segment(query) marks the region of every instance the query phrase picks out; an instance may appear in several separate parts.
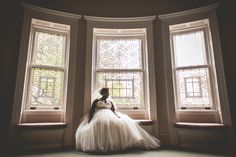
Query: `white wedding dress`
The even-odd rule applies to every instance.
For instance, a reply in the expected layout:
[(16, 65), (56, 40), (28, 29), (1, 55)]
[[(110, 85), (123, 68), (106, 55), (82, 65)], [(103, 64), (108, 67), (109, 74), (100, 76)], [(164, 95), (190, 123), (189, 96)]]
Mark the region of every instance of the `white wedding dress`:
[(154, 149), (160, 147), (160, 143), (158, 139), (150, 135), (135, 121), (128, 116), (124, 114), (117, 112), (116, 114), (110, 109), (112, 105), (109, 101), (105, 102), (101, 100), (97, 102), (96, 107), (92, 120), (88, 124), (88, 116), (86, 116), (77, 129), (75, 137), (76, 139), (76, 149), (89, 152), (98, 151), (102, 152), (113, 151), (117, 151), (124, 150), (128, 148), (135, 148)]

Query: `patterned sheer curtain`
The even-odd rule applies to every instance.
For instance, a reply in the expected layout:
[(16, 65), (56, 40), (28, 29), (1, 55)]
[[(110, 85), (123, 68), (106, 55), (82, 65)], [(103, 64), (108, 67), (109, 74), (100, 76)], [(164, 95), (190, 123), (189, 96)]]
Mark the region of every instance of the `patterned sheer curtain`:
[(142, 45), (143, 39), (139, 37), (97, 37), (96, 40), (96, 88), (99, 89), (102, 87), (106, 87), (110, 88), (110, 95), (114, 102), (118, 107), (133, 107), (137, 108), (144, 107), (144, 95), (143, 91), (144, 85), (143, 75), (144, 71), (143, 64), (143, 50)]

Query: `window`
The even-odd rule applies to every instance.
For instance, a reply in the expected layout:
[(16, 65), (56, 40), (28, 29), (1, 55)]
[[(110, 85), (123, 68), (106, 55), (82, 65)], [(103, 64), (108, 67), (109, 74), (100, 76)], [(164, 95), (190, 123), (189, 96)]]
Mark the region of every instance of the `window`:
[(156, 106), (154, 61), (154, 57), (152, 33), (152, 22), (155, 18), (155, 16), (145, 17), (123, 18), (109, 18), (85, 16), (87, 23), (87, 35), (86, 68), (86, 78), (85, 89), (89, 89), (85, 91), (84, 113), (90, 109), (91, 102), (96, 98), (100, 97), (98, 90), (102, 87), (110, 87), (110, 97), (117, 107), (118, 111), (126, 114), (135, 119), (148, 119), (156, 120)]
[(24, 89), (23, 93), (24, 97), (23, 101), (21, 122), (34, 122), (34, 117), (38, 120), (34, 114), (37, 111), (42, 113), (53, 112), (56, 116), (54, 118), (60, 121), (64, 121), (64, 114), (66, 95), (67, 84), (68, 74), (68, 67), (70, 30), (70, 26), (68, 25), (51, 22), (46, 21), (32, 18), (30, 35), (31, 37), (29, 41), (28, 55), (26, 67), (27, 71), (25, 78)]
[[(219, 4), (215, 4), (204, 7), (171, 14), (161, 15), (159, 17), (161, 21), (162, 29), (163, 55), (164, 61), (159, 60), (162, 64), (164, 68), (164, 81), (161, 80), (162, 84), (159, 84), (162, 89), (158, 89), (163, 98), (160, 102), (162, 102), (161, 106), (167, 104), (168, 116), (172, 123), (180, 122), (201, 123), (220, 123), (226, 125), (230, 125), (231, 121), (230, 122), (229, 107), (227, 97), (227, 92), (225, 82), (221, 51), (218, 28), (216, 17), (216, 9)], [(175, 130), (171, 127), (170, 127), (170, 132)]]
[(144, 59), (142, 57), (146, 55), (145, 48), (145, 29), (139, 29), (141, 30), (133, 29), (123, 29), (101, 30), (94, 28), (94, 45), (96, 45), (94, 54), (95, 59), (96, 63), (94, 69), (96, 69), (95, 79), (96, 85), (96, 90), (106, 87), (110, 88), (110, 95), (113, 101), (119, 109), (145, 109), (144, 90), (145, 83), (144, 78), (146, 72), (145, 71), (143, 63)]
[[(221, 123), (221, 117), (220, 113), (221, 111), (219, 101), (219, 95), (218, 91), (213, 89), (218, 89), (216, 80), (215, 69), (214, 56), (212, 44), (211, 33), (209, 23), (209, 18), (201, 20), (178, 24), (169, 26), (170, 36), (171, 53), (172, 63), (172, 71), (175, 99), (175, 106), (177, 118), (178, 121), (186, 121), (186, 118), (182, 118), (188, 115), (188, 113), (200, 115), (204, 110), (206, 115), (203, 121), (207, 122), (217, 122)], [(198, 118), (198, 121), (201, 121), (200, 118)], [(219, 118), (212, 118), (217, 117)]]
[(70, 26), (61, 24), (44, 21), (36, 19), (32, 19), (31, 33), (32, 37), (30, 43), (32, 45), (29, 50), (30, 56), (31, 56), (28, 60), (28, 77), (28, 81), (25, 86), (26, 91), (23, 93), (27, 93), (26, 102), (24, 107), (24, 111), (31, 110), (63, 110), (65, 106), (64, 99), (66, 93), (62, 92), (66, 90), (67, 82), (68, 56), (68, 49)]
[(204, 20), (198, 21), (193, 22), (170, 26), (170, 37), (172, 48), (172, 63), (173, 75), (175, 88), (176, 110), (196, 109), (194, 110), (216, 109), (217, 101), (218, 93), (213, 93), (213, 89), (216, 85), (216, 83), (213, 72), (215, 68), (213, 63), (213, 59), (212, 48), (210, 43), (211, 39), (208, 19)]

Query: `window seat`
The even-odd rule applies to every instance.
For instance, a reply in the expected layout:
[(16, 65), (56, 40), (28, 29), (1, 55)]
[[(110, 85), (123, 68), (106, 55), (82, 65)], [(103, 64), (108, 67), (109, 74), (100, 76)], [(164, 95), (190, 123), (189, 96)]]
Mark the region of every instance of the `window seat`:
[(153, 120), (149, 120), (141, 119), (135, 119), (135, 121), (136, 121), (143, 125), (153, 125), (154, 121), (153, 123)]
[(196, 123), (182, 122), (178, 122), (173, 125), (177, 128), (195, 129), (212, 129), (223, 128), (227, 128), (227, 126), (223, 124), (217, 123)]
[(58, 122), (53, 122), (51, 123), (22, 123), (17, 125), (18, 128), (22, 128), (37, 129), (41, 129), (39, 128), (48, 129), (57, 129), (66, 128), (67, 123), (66, 125), (66, 123)]
[[(17, 125), (17, 128), (22, 128), (37, 129), (43, 128), (44, 129), (55, 129), (66, 128), (67, 124), (66, 123), (56, 122), (54, 123), (22, 123)], [(143, 125), (153, 125), (153, 121), (151, 120), (134, 120), (136, 121)]]

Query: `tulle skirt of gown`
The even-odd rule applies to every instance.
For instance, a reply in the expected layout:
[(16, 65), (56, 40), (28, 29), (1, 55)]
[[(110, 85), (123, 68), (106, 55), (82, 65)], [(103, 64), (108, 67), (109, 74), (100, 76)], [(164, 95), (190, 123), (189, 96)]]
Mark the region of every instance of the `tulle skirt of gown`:
[(104, 152), (109, 151), (118, 151), (123, 150), (129, 148), (135, 148), (154, 149), (160, 147), (160, 143), (159, 140), (149, 134), (135, 121), (126, 115), (121, 113), (117, 113), (120, 118), (119, 118), (109, 109), (99, 109), (95, 111), (92, 121), (91, 119), (89, 124), (87, 116), (81, 123), (77, 129), (75, 137), (76, 139), (76, 150), (89, 151), (87, 152), (94, 151), (100, 151)]

